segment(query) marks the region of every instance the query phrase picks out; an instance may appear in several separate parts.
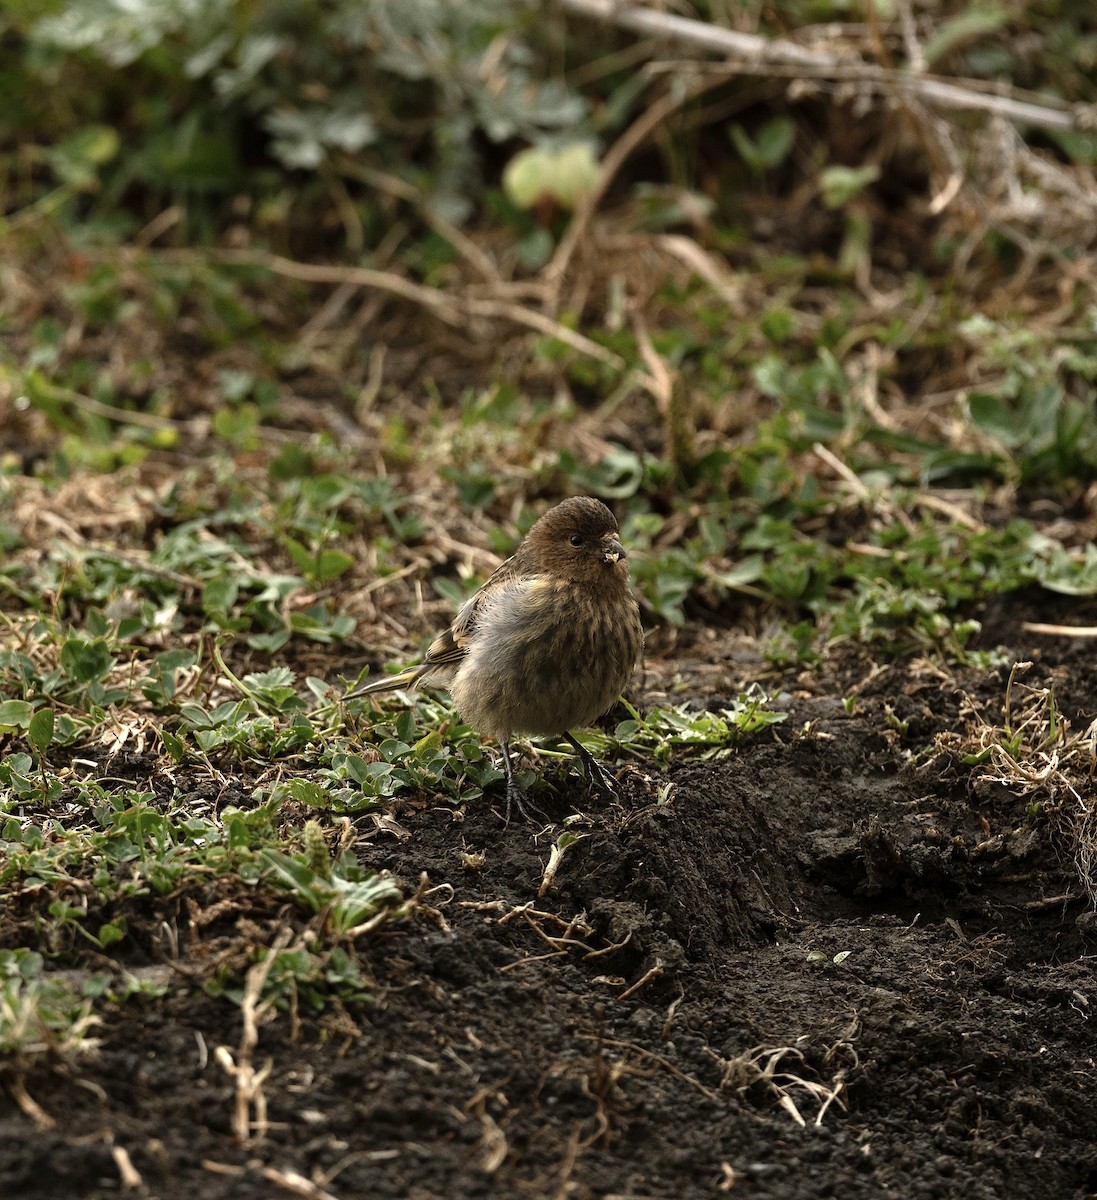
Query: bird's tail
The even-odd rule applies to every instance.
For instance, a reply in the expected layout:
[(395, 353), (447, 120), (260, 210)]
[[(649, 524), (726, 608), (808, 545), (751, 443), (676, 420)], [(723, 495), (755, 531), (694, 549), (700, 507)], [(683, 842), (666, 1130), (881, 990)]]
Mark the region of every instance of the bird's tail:
[(422, 673), (422, 666), (413, 666), (393, 675), (386, 675), (370, 681), (343, 696), (343, 701), (367, 695), (386, 692), (404, 688), (413, 688), (418, 683)]

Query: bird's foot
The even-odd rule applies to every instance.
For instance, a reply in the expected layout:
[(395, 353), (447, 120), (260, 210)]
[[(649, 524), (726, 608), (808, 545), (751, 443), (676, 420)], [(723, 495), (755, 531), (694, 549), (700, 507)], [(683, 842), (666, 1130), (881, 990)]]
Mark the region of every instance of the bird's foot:
[(620, 797), (616, 779), (608, 769), (600, 763), (569, 733), (565, 733), (564, 737), (572, 746), (580, 758), (588, 785), (611, 799), (619, 801)]
[(518, 784), (512, 781), (508, 784), (506, 792), (506, 811), (503, 825), (508, 828), (511, 820), (512, 810), (516, 809), (523, 819), (528, 823), (551, 823), (551, 818), (530, 800)]
[(614, 800), (620, 800), (620, 794), (615, 777), (608, 768), (591, 757), (586, 771), (588, 783), (594, 788)]
[(525, 821), (532, 824), (538, 822), (551, 823), (551, 819), (527, 798), (518, 783), (511, 759), (508, 740), (502, 740), (501, 746), (506, 778), (506, 811), (504, 821), (504, 828), (509, 827), (512, 811), (516, 808)]

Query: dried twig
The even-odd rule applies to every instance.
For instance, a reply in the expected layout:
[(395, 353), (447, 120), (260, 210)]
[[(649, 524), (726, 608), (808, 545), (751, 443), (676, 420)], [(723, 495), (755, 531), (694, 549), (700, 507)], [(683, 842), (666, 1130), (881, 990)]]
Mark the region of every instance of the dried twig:
[(265, 1165), (258, 1170), (263, 1178), (293, 1195), (305, 1198), (305, 1200), (338, 1200), (333, 1194), (294, 1170), (280, 1170)]
[(299, 262), (280, 255), (246, 250), (213, 250), (208, 253), (218, 261), (261, 268), (282, 276), (304, 282), (342, 285), (347, 284), (383, 292), (419, 305), (445, 324), (465, 330), (470, 316), (505, 321), (531, 329), (562, 342), (578, 352), (618, 369), (625, 365), (620, 356), (546, 315), (511, 301), (487, 300), (469, 296), (459, 296), (417, 283), (393, 272), (364, 267), (349, 267)]
[(23, 1113), (32, 1120), (38, 1130), (43, 1131), (53, 1128), (56, 1124), (55, 1119), (42, 1108), (30, 1095), (26, 1088), (24, 1079), (22, 1075), (17, 1075), (8, 1083), (8, 1090), (16, 1104)]
[(344, 156), (339, 163), (340, 170), (366, 184), (412, 205), (420, 217), (458, 252), (484, 279), (492, 283), (502, 282), (499, 271), (493, 260), (469, 237), (426, 203), (424, 195), (412, 184), (394, 175), (355, 161), (349, 156)]
[(51, 392), (57, 398), (82, 411), (114, 421), (155, 431), (171, 429), (184, 430), (187, 422), (141, 411), (126, 409), (100, 401), (71, 389), (51, 383)]
[(854, 59), (806, 48), (794, 42), (748, 34), (644, 7), (627, 7), (610, 0), (557, 0), (558, 5), (575, 13), (612, 23), (648, 36), (671, 38), (729, 58), (728, 69), (734, 73), (775, 74), (821, 77), (866, 83), (878, 91), (910, 96), (935, 107), (988, 112), (1016, 122), (1047, 129), (1072, 130), (1086, 128), (1095, 119), (1091, 106), (1055, 107), (1018, 99), (1010, 94), (982, 90), (977, 80), (958, 83), (949, 79), (881, 67)]
[(278, 955), (291, 942), (292, 930), (287, 926), (282, 926), (263, 959), (248, 970), (241, 1009), (243, 1028), (235, 1059), (227, 1046), (219, 1046), (214, 1055), (225, 1071), (234, 1079), (236, 1088), (232, 1127), (239, 1145), (248, 1145), (264, 1136), (267, 1128), (267, 1104), (263, 1086), (272, 1068), (271, 1062), (256, 1070), (251, 1058), (258, 1042), (258, 1024), (270, 1003), (261, 999), (263, 988)]
[(584, 1040), (595, 1041), (601, 1045), (630, 1051), (657, 1064), (698, 1091), (708, 1099), (719, 1102), (719, 1096), (695, 1078), (680, 1069), (670, 1060), (661, 1054), (649, 1050), (633, 1042), (605, 1038), (591, 1034), (579, 1033), (578, 1037)]
[(617, 1000), (625, 1000), (630, 998), (645, 986), (662, 975), (664, 971), (664, 965), (661, 960), (657, 959), (654, 965), (645, 972), (639, 979), (619, 993)]
[(1072, 626), (1058, 624), (1024, 621), (1021, 628), (1028, 632), (1082, 639), (1097, 638), (1097, 626)]
[(124, 1147), (112, 1143), (110, 1148), (112, 1157), (119, 1172), (120, 1179), (124, 1189), (131, 1190), (144, 1188), (144, 1181), (141, 1175), (134, 1166), (128, 1152)]

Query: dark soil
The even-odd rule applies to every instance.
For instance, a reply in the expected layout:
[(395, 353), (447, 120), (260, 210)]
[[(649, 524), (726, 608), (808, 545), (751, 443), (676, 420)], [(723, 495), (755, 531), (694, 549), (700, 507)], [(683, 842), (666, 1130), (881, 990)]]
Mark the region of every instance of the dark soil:
[[(240, 1044), (241, 1008), (182, 985), (157, 1002), (129, 1002), (100, 1030), (101, 1051), (70, 1074), (40, 1066), (21, 1082), (42, 1114), (35, 1121), (10, 1077), (0, 1105), (0, 1195), (36, 1200), (115, 1195), (125, 1190), (116, 1151), (123, 1149), (137, 1174), (131, 1195), (237, 1200), (287, 1195), (455, 1200), (470, 1198), (843, 1197), (1081, 1198), (1097, 1193), (1097, 989), (1091, 968), (1097, 928), (1075, 872), (1061, 824), (1003, 786), (976, 786), (970, 770), (944, 753), (924, 753), (975, 697), (998, 719), (1009, 666), (952, 676), (913, 660), (878, 670), (850, 658), (786, 682), (790, 719), (721, 761), (677, 765), (666, 802), (639, 772), (624, 772), (624, 803), (601, 808), (574, 794), (589, 814), (545, 895), (537, 895), (556, 830), (540, 835), (520, 823), (504, 829), (488, 806), (399, 805), (394, 824), (360, 819), (358, 857), (425, 892), (416, 918), (358, 943), (375, 985), (373, 1004), (274, 1014), (261, 1026), (255, 1065), (269, 1063), (267, 1136), (245, 1150), (231, 1134), (234, 1088), (215, 1050)], [(1023, 633), (1022, 619), (1093, 621), (1082, 605), (1015, 596), (987, 612), (984, 642), (1037, 660), (1026, 681), (1053, 685), (1075, 723), (1097, 714), (1092, 650)], [(220, 921), (246, 942), (264, 939), (290, 914), (249, 911), (245, 892)], [(748, 672), (732, 664), (695, 693), (703, 700), (736, 692)], [(206, 948), (193, 923), (178, 965), (199, 975)], [(858, 681), (859, 704), (851, 715), (840, 701)]]

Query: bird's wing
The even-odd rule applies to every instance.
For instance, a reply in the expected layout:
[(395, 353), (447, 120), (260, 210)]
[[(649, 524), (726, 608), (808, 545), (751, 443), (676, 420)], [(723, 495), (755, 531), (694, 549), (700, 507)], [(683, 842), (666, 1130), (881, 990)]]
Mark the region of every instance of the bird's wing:
[(503, 562), (476, 592), (462, 605), (450, 626), (436, 637), (429, 647), (421, 665), (424, 671), (457, 664), (467, 655), (471, 640), (474, 636), (481, 616), (502, 590), (516, 582), (521, 576), (515, 567), (513, 557)]

